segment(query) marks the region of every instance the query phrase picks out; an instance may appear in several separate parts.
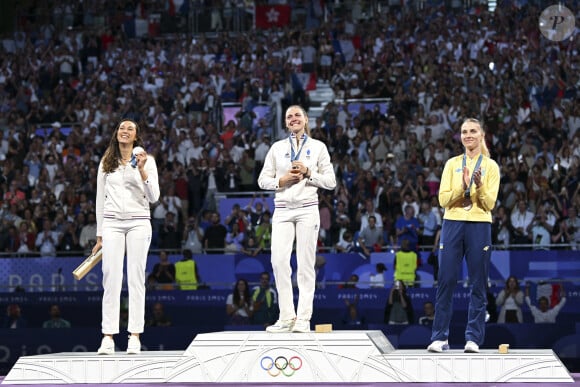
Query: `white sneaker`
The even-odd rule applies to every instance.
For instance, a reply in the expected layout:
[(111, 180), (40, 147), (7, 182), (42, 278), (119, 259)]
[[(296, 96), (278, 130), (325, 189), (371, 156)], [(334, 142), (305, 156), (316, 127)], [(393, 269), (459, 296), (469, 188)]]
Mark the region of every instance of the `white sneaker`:
[(114, 354), (115, 350), (115, 344), (113, 340), (110, 336), (104, 336), (101, 342), (101, 344), (97, 351), (98, 356), (99, 355), (110, 355)]
[(431, 343), (426, 349), (430, 352), (435, 352), (440, 353), (449, 350), (449, 348), (448, 341), (436, 340)]
[(134, 335), (130, 335), (129, 337), (127, 349), (127, 354), (139, 354), (141, 351), (141, 345), (139, 337)]
[(467, 341), (464, 348), (464, 352), (467, 353), (478, 353), (480, 352), (479, 347), (475, 342), (471, 341)]
[(298, 319), (297, 319), (294, 324), (291, 332), (295, 332), (306, 333), (310, 332), (310, 320)]
[(266, 328), (266, 331), (272, 333), (280, 333), (291, 332), (295, 321), (294, 319), (290, 320), (278, 320), (275, 324), (271, 325)]

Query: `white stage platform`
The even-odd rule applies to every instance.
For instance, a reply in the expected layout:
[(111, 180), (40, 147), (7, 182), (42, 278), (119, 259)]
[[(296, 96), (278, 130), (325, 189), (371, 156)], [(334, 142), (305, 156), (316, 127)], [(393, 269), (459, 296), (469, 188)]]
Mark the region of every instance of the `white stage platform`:
[(63, 353), (21, 357), (1, 384), (73, 384), (90, 383), (94, 384), (127, 383), (189, 383), (193, 382), (232, 383), (288, 383), (339, 382), (343, 383), (366, 382), (456, 382), (460, 383), (481, 382), (573, 382), (573, 378), (552, 350), (512, 350), (507, 354), (499, 354), (497, 350), (484, 350), (478, 354), (467, 354), (459, 350), (452, 350), (442, 354), (435, 354), (422, 350), (395, 350), (381, 331), (336, 331), (329, 333), (298, 333), (276, 334), (240, 331), (199, 334), (185, 351), (171, 351), (143, 352), (138, 355), (127, 355), (123, 351), (111, 356), (100, 356), (95, 353)]

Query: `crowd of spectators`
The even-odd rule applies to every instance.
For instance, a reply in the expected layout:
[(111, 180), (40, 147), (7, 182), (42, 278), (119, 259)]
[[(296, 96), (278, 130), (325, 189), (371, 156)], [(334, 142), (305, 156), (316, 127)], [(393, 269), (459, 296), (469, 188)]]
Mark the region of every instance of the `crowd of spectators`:
[[(379, 244), (398, 246), (403, 238), (420, 245), (433, 245), (442, 214), (436, 196), (444, 162), (462, 151), (457, 131), (463, 118), (476, 117), (484, 122), (489, 148), (501, 168), (502, 182), (493, 222), (494, 244), (505, 247), (518, 243), (548, 250), (558, 243), (575, 249), (580, 241), (579, 206), (580, 126), (578, 38), (552, 42), (541, 35), (537, 22), (541, 8), (533, 5), (501, 5), (492, 12), (479, 5), (469, 9), (437, 7), (383, 7), (381, 13), (363, 19), (360, 7), (343, 7), (341, 12), (324, 12), (311, 29), (295, 17), (288, 27), (233, 34), (226, 31), (190, 36), (130, 39), (117, 21), (96, 30), (90, 20), (100, 8), (112, 18), (126, 19), (152, 1), (83, 1), (84, 17), (68, 18), (32, 4), (13, 35), (4, 37), (0, 62), (0, 236), (0, 253), (50, 255), (89, 250), (95, 228), (94, 203), (98, 162), (120, 117), (130, 117), (142, 123), (146, 150), (157, 160), (163, 197), (151, 210), (156, 237), (154, 248), (177, 249), (191, 236), (198, 245), (206, 243), (203, 233), (217, 214), (216, 192), (256, 191), (255, 181), (270, 143), (283, 133), (281, 112), (291, 104), (311, 105), (298, 73), (317, 73), (319, 84), (330, 87), (337, 99), (327, 102), (321, 116), (311, 120), (313, 136), (328, 144), (339, 183), (335, 191), (321, 194), (321, 248), (333, 248), (348, 230), (354, 244), (366, 242), (358, 237), (373, 213), (373, 226), (383, 229)], [(247, 211), (248, 229), (226, 230), (232, 248), (243, 251), (247, 240), (254, 240), (252, 213)], [(238, 102), (241, 107), (236, 120), (221, 122), (223, 102)], [(362, 98), (377, 100), (377, 108), (361, 108), (357, 115), (348, 111), (348, 103)], [(270, 105), (270, 114), (254, 124), (253, 108), (259, 103)], [(189, 236), (194, 219), (205, 227)], [(385, 100), (389, 108), (384, 115), (378, 107)]]

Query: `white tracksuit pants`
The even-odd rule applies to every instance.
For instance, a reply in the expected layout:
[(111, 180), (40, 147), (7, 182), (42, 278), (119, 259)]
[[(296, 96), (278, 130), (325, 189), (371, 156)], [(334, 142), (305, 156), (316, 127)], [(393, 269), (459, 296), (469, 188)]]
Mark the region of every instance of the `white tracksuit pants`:
[(123, 271), (125, 251), (127, 256), (128, 313), (128, 332), (133, 333), (142, 333), (144, 329), (145, 301), (145, 277), (146, 263), (152, 234), (151, 221), (146, 219), (118, 220), (105, 218), (103, 222), (102, 245), (103, 253), (102, 258), (103, 284), (104, 292), (102, 302), (102, 334), (119, 334), (120, 301), (123, 279)]
[[(286, 208), (276, 208), (273, 215), (272, 222), (271, 260), (275, 282), (278, 293), (278, 298), (280, 311), (279, 320), (288, 320), (296, 318), (306, 320), (310, 320), (312, 316), (316, 277), (315, 266), (316, 249), (320, 223), (320, 218), (318, 205), (290, 209)], [(297, 282), (299, 293), (298, 305), (296, 312), (294, 307), (292, 281), (292, 270), (290, 262), (294, 240), (296, 237), (297, 275)]]

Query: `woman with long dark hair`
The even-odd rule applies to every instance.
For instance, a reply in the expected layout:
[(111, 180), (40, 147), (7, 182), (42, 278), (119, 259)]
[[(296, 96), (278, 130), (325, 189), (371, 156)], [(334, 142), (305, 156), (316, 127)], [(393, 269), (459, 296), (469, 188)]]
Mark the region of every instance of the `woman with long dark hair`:
[(134, 120), (122, 119), (116, 128), (99, 166), (97, 180), (96, 210), (97, 226), (97, 241), (92, 250), (93, 254), (102, 248), (103, 293), (102, 306), (102, 328), (103, 338), (98, 353), (104, 355), (113, 354), (115, 346), (112, 335), (119, 333), (120, 296), (122, 288), (124, 259), (126, 252), (127, 260), (127, 276), (129, 309), (128, 330), (130, 334), (126, 353), (133, 354), (140, 353), (141, 347), (139, 336), (144, 330), (145, 302), (145, 267), (152, 234), (150, 218), (150, 205), (159, 199), (160, 193), (156, 163), (154, 158), (143, 149), (139, 126)]
[(236, 283), (231, 294), (228, 295), (226, 302), (226, 312), (229, 317), (230, 324), (235, 325), (247, 325), (251, 323), (251, 318), (253, 314), (253, 303), (247, 280), (243, 279), (239, 279)]

